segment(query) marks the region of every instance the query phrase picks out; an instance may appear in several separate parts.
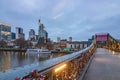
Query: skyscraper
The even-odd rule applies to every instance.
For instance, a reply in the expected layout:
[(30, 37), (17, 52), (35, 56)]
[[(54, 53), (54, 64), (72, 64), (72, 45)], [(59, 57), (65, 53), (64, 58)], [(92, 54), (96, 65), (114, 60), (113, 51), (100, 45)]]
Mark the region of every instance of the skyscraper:
[(48, 37), (48, 34), (46, 30), (45, 31), (45, 27), (40, 21), (39, 19), (38, 24), (39, 28), (38, 33), (38, 42), (43, 43), (44, 43), (44, 39), (45, 41)]
[(43, 37), (43, 29), (44, 29), (43, 25), (40, 21), (39, 19), (38, 24), (39, 28), (38, 33), (39, 38)]
[(10, 40), (11, 38), (11, 25), (4, 23), (0, 23), (0, 41), (1, 39)]
[(16, 28), (16, 39), (23, 38), (25, 38), (25, 34), (23, 32), (23, 28), (17, 27)]
[(14, 40), (16, 39), (16, 34), (13, 32), (11, 32), (11, 39)]
[(29, 40), (31, 41), (35, 41), (35, 33), (34, 29), (30, 29), (29, 34)]

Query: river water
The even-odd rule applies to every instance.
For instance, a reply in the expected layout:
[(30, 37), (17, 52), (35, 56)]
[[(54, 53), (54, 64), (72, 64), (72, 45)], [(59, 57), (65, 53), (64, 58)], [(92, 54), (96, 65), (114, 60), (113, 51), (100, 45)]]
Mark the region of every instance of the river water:
[(49, 58), (42, 58), (38, 55), (28, 55), (24, 52), (7, 52), (3, 51), (1, 52), (0, 53), (0, 72), (3, 71), (10, 69), (11, 69), (15, 68), (20, 67), (31, 64), (45, 60), (51, 58), (59, 56), (61, 56), (61, 54), (57, 55), (59, 54), (55, 55), (52, 54)]

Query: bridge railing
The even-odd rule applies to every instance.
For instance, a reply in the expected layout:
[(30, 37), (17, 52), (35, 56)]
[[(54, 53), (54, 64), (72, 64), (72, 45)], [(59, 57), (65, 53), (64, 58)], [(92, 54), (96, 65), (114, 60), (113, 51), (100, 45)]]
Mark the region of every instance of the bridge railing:
[(39, 77), (39, 79), (50, 80), (62, 80), (77, 79), (81, 77), (83, 72), (84, 72), (85, 67), (88, 62), (93, 54), (95, 50), (95, 47), (93, 43), (90, 46), (80, 51), (65, 55), (66, 56), (59, 57), (44, 61), (41, 65), (39, 65), (33, 69), (36, 69), (32, 72), (23, 77), (23, 79), (28, 78), (34, 79), (38, 79)]

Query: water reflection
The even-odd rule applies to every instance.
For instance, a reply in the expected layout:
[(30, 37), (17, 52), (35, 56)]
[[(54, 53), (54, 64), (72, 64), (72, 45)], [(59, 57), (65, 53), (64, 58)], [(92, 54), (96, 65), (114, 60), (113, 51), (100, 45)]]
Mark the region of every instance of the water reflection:
[(39, 62), (43, 60), (46, 60), (47, 59), (56, 57), (64, 55), (64, 54), (61, 53), (51, 54), (49, 58), (41, 58), (39, 54), (35, 55), (36, 54), (30, 55), (28, 55), (24, 52), (9, 52), (3, 51), (1, 52), (0, 53), (0, 72), (5, 70), (12, 69), (17, 67), (21, 67), (22, 66), (31, 64)]
[(11, 67), (11, 60), (10, 53), (4, 52), (3, 51), (2, 57), (0, 54), (0, 71), (2, 71), (3, 69), (3, 71), (7, 69), (10, 69)]
[(0, 71), (3, 71), (9, 69), (18, 67), (30, 64), (40, 61), (39, 58), (41, 58), (37, 55), (29, 55), (29, 57), (26, 53), (22, 52), (9, 52), (4, 51), (0, 52)]

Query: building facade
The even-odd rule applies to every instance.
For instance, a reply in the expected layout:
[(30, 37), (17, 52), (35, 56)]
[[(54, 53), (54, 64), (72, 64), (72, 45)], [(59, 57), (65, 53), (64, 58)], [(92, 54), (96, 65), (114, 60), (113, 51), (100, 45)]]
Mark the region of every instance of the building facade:
[(57, 37), (57, 42), (59, 43), (61, 39), (60, 37)]
[(34, 29), (30, 29), (29, 34), (29, 40), (31, 41), (35, 41), (36, 39), (35, 40), (36, 35), (35, 37), (35, 33)]
[(69, 42), (72, 42), (72, 37), (69, 37)]
[(61, 49), (63, 49), (67, 47), (67, 40), (65, 39), (62, 40), (61, 39), (59, 44)]
[(70, 48), (74, 50), (80, 50), (85, 48), (89, 46), (92, 42), (88, 41), (75, 41), (71, 42), (67, 42), (67, 48)]
[(16, 39), (16, 34), (13, 32), (11, 32), (11, 39), (14, 40)]
[(0, 23), (0, 40), (3, 39), (7, 40), (11, 40), (11, 25), (4, 23)]
[(23, 38), (25, 38), (25, 34), (23, 32), (23, 28), (17, 27), (16, 28), (16, 39)]
[(46, 30), (45, 31), (45, 27), (40, 21), (39, 19), (38, 24), (39, 28), (38, 33), (38, 42), (41, 43), (45, 43), (46, 42), (48, 38), (48, 34)]

